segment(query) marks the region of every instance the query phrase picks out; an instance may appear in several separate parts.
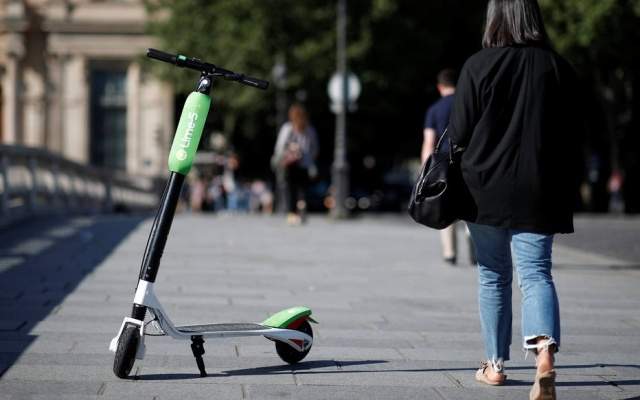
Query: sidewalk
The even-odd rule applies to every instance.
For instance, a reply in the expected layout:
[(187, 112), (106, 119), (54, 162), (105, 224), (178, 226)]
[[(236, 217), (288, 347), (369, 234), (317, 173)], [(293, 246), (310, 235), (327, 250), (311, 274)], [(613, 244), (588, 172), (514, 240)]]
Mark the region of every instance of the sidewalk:
[[(288, 228), (280, 218), (249, 216), (210, 216), (182, 214), (176, 217), (158, 278), (156, 291), (175, 324), (214, 322), (259, 322), (270, 313), (295, 305), (307, 305), (313, 309), (315, 342), (309, 356), (294, 368), (281, 363), (272, 343), (262, 338), (207, 340), (205, 360), (210, 377), (200, 378), (188, 344), (163, 337), (147, 337), (147, 357), (135, 363), (131, 380), (118, 380), (111, 371), (113, 356), (106, 348), (129, 310), (139, 267), (151, 220), (132, 217), (82, 219), (0, 233), (0, 349), (0, 399), (516, 399), (527, 399), (534, 365), (520, 350), (519, 295), (514, 290), (514, 332), (508, 386), (496, 388), (476, 384), (473, 374), (483, 356), (477, 312), (475, 269), (463, 263), (451, 268), (440, 261), (438, 233), (416, 225), (401, 217), (363, 218), (341, 223), (314, 217), (306, 227)], [(555, 277), (561, 302), (563, 345), (558, 358), (558, 394), (560, 399), (627, 399), (640, 397), (640, 260), (603, 252), (591, 253), (585, 236), (579, 247), (560, 236), (554, 249)], [(579, 222), (589, 228), (589, 218)]]

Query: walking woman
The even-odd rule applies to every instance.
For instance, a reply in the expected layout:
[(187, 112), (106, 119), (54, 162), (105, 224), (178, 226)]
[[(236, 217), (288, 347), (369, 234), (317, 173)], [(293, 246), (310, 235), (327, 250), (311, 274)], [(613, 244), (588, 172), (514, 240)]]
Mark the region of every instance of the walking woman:
[(512, 335), (512, 285), (513, 261), (522, 293), (522, 332), (524, 350), (535, 353), (537, 370), (530, 399), (555, 399), (554, 353), (560, 349), (560, 325), (559, 304), (551, 272), (551, 252), (554, 233), (573, 233), (574, 183), (581, 164), (578, 158), (580, 127), (575, 98), (576, 87), (573, 69), (550, 47), (537, 0), (489, 0), (483, 48), (466, 62), (461, 73), (451, 118), (449, 131), (454, 144), (466, 148), (461, 163), (464, 178), (477, 205), (478, 215), (468, 226), (477, 251), (480, 319), (487, 360), (476, 373), (476, 379), (489, 385), (502, 385), (505, 381), (504, 364), (510, 357), (509, 349)]
[(309, 185), (310, 179), (315, 177), (317, 170), (315, 162), (319, 152), (318, 139), (314, 127), (310, 124), (306, 110), (301, 104), (295, 103), (289, 109), (288, 114), (289, 120), (280, 129), (277, 139), (272, 162), (279, 168), (283, 168), (288, 192), (288, 206), (287, 223), (291, 225), (299, 225), (304, 221), (303, 217), (306, 210), (306, 193)]

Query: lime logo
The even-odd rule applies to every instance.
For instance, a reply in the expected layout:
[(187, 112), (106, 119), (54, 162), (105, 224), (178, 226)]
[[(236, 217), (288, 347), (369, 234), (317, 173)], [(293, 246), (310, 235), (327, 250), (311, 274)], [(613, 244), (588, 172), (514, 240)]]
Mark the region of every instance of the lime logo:
[(182, 161), (186, 160), (188, 155), (186, 151), (182, 149), (178, 149), (175, 155), (177, 160)]
[(190, 112), (188, 116), (187, 128), (181, 140), (180, 144), (182, 148), (188, 148), (191, 144), (196, 126), (196, 122), (198, 118), (198, 114), (194, 112)]

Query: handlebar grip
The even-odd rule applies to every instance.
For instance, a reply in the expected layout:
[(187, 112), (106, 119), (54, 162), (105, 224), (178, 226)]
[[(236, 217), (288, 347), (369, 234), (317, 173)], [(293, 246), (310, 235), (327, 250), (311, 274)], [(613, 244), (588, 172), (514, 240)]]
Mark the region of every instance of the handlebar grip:
[(158, 50), (157, 49), (149, 48), (147, 51), (147, 57), (166, 62), (172, 64), (176, 64), (177, 62), (177, 56), (175, 55)]
[(268, 81), (246, 76), (243, 76), (240, 82), (247, 85), (264, 90), (268, 89), (269, 83)]
[(269, 85), (268, 81), (239, 74), (215, 66), (215, 65), (204, 62), (195, 58), (191, 58), (181, 55), (172, 54), (152, 48), (147, 48), (147, 56), (150, 58), (165, 62), (181, 67), (188, 68), (205, 73), (209, 73), (215, 76), (220, 76), (226, 79), (233, 80), (258, 89), (266, 90)]

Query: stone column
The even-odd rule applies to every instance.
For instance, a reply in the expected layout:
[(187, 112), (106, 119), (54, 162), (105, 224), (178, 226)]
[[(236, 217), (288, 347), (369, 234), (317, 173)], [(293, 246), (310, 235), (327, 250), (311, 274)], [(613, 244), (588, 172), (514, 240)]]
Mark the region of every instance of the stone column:
[(45, 83), (44, 76), (40, 73), (32, 68), (25, 68), (24, 76), (23, 117), (23, 143), (30, 147), (41, 147), (45, 145), (46, 112), (45, 101)]
[(3, 107), (3, 135), (2, 139), (5, 144), (18, 144), (22, 143), (22, 98), (21, 94), (22, 86), (21, 60), (24, 53), (24, 49), (21, 35), (17, 34), (9, 34), (8, 40), (9, 45), (2, 85)]
[(126, 172), (132, 174), (138, 174), (141, 172), (144, 156), (144, 148), (141, 144), (143, 140), (141, 129), (141, 106), (140, 101), (141, 69), (139, 63), (133, 62), (128, 65), (127, 74), (126, 92), (127, 100), (127, 121), (126, 144)]
[(46, 142), (45, 145), (50, 151), (61, 154), (63, 149), (63, 106), (63, 99), (64, 77), (63, 70), (64, 56), (52, 55), (47, 56), (47, 91), (46, 95), (47, 109)]
[(90, 128), (89, 123), (90, 104), (88, 77), (88, 64), (86, 58), (80, 55), (75, 55), (70, 58), (68, 62), (64, 64), (64, 86), (62, 89), (64, 94), (63, 109), (63, 118), (65, 122), (65, 128), (62, 133), (63, 137), (63, 153), (64, 157), (81, 163), (89, 163)]
[(4, 35), (6, 59), (5, 64), (5, 73), (2, 79), (3, 113), (2, 142), (9, 144), (21, 144), (23, 135), (21, 122), (22, 116), (22, 74), (23, 62), (26, 52), (23, 32), (27, 29), (25, 6), (24, 1), (11, 0), (3, 2), (3, 17), (7, 22), (3, 28), (9, 30)]
[(146, 176), (166, 176), (170, 137), (172, 133), (173, 115), (173, 96), (170, 86), (149, 75), (145, 75), (141, 80), (140, 91), (140, 130), (138, 134), (142, 141), (140, 152), (143, 169), (139, 172)]

